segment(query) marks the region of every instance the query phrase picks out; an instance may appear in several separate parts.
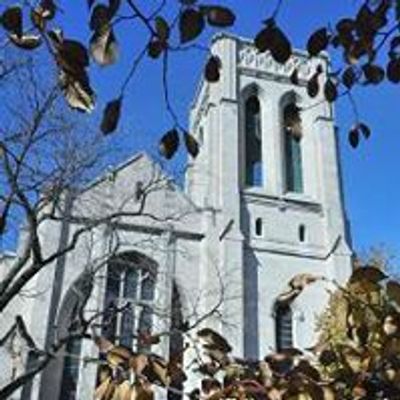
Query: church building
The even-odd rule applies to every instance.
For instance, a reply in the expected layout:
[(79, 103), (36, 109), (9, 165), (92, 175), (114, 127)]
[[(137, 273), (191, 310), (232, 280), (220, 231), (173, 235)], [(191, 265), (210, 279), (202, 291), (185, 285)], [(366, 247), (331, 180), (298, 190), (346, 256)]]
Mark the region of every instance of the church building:
[[(306, 348), (315, 344), (317, 319), (329, 300), (328, 282), (344, 282), (351, 273), (351, 246), (348, 225), (344, 208), (338, 147), (332, 106), (325, 101), (322, 94), (312, 99), (307, 95), (306, 81), (318, 69), (329, 70), (329, 59), (324, 55), (311, 58), (304, 52), (296, 51), (285, 65), (277, 64), (269, 53), (259, 53), (250, 41), (221, 33), (213, 39), (210, 51), (221, 59), (221, 79), (216, 83), (200, 82), (190, 113), (189, 130), (199, 143), (200, 151), (195, 159), (189, 158), (183, 189), (164, 173), (161, 167), (145, 153), (137, 154), (81, 191), (65, 198), (64, 217), (43, 226), (41, 239), (49, 253), (65, 247), (82, 227), (94, 226), (81, 234), (75, 248), (39, 273), (29, 285), (37, 293), (24, 307), (24, 321), (37, 347), (46, 348), (68, 330), (79, 308), (79, 300), (90, 294), (84, 315), (93, 316), (99, 332), (111, 340), (134, 349), (149, 347), (140, 338), (143, 333), (168, 331), (173, 326), (197, 324), (221, 332), (233, 347), (234, 356), (258, 359), (271, 352), (291, 347)], [(90, 400), (96, 384), (97, 364), (89, 361), (99, 355), (93, 340), (75, 340), (38, 376), (22, 390), (21, 400)], [(150, 350), (167, 357), (180, 339), (165, 335)], [(297, 293), (293, 278), (300, 275), (318, 277), (302, 291)], [(295, 68), (298, 72), (299, 84), (291, 83), (290, 76)], [(115, 215), (110, 224), (106, 222), (109, 215)]]

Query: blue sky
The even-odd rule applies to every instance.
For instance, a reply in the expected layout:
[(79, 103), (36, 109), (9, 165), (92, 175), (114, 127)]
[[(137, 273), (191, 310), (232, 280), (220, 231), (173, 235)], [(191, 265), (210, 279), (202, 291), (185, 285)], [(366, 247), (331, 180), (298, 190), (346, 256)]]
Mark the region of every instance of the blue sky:
[[(345, 98), (336, 105), (337, 122), (341, 144), (341, 155), (343, 170), (346, 207), (351, 223), (355, 250), (361, 251), (373, 246), (384, 244), (392, 254), (400, 254), (400, 213), (396, 207), (400, 202), (399, 167), (400, 132), (397, 117), (400, 87), (389, 84), (385, 84), (378, 88), (363, 88), (354, 92), (361, 117), (372, 129), (372, 137), (355, 151), (347, 143), (347, 131), (354, 121), (350, 105)], [(149, 60), (142, 65), (132, 83), (125, 99), (120, 132), (108, 140), (110, 148), (119, 148), (118, 159), (122, 159), (139, 150), (146, 149), (155, 155), (157, 140), (172, 124), (165, 110), (160, 89), (161, 77), (160, 62)], [(336, 21), (341, 17), (353, 14), (360, 2), (355, 0), (338, 1), (334, 0), (284, 0), (277, 21), (297, 48), (303, 48), (310, 33), (317, 28)], [(134, 53), (138, 51), (143, 42), (145, 31), (130, 23), (117, 29), (117, 35), (124, 43), (118, 64), (106, 69), (95, 66), (91, 67), (93, 83), (98, 93), (98, 110), (93, 117), (96, 122), (99, 118), (99, 113), (107, 101), (117, 96), (119, 86), (123, 80)], [(181, 121), (186, 123), (188, 110), (200, 74), (205, 55), (201, 50), (176, 54), (172, 57), (170, 78), (172, 101)], [(233, 0), (219, 1), (215, 0), (213, 4), (226, 4), (236, 11), (238, 16), (236, 24), (231, 31), (239, 35), (252, 38), (260, 28), (262, 20), (268, 17), (276, 5), (276, 1), (264, 0)], [(63, 5), (65, 13), (65, 36), (87, 41), (90, 32), (82, 30), (82, 22), (88, 19), (87, 2), (82, 0), (73, 2), (65, 0)], [(200, 42), (205, 45), (214, 31), (208, 30)], [(152, 8), (158, 2), (147, 0), (138, 2)], [(177, 0), (167, 0), (167, 4), (176, 5)]]

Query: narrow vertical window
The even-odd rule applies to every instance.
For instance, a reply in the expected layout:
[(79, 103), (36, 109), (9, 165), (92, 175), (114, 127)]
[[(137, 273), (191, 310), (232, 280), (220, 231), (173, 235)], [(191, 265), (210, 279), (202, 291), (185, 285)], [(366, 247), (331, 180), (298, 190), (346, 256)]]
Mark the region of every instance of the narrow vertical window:
[(150, 333), (152, 326), (153, 307), (155, 287), (155, 266), (149, 266), (149, 261), (145, 262), (144, 258), (135, 253), (127, 253), (112, 259), (108, 266), (105, 300), (105, 310), (103, 324), (103, 335), (108, 339), (114, 343), (123, 345), (129, 348), (140, 348), (140, 350), (145, 350), (143, 346), (137, 341), (137, 337), (141, 334)]
[(278, 304), (276, 307), (276, 315), (275, 319), (276, 327), (276, 343), (277, 351), (280, 351), (291, 348), (293, 347), (292, 328), (292, 312), (290, 306), (287, 304)]
[(261, 218), (257, 218), (255, 222), (255, 232), (256, 236), (262, 236), (263, 232), (263, 223)]
[(202, 127), (199, 128), (198, 138), (198, 142), (201, 146), (203, 144), (204, 140), (204, 128)]
[(306, 236), (306, 229), (304, 225), (302, 224), (301, 224), (298, 229), (298, 234), (300, 243), (301, 242), (305, 242)]
[(298, 107), (293, 102), (284, 108), (283, 116), (284, 130), (284, 142), (285, 164), (285, 175), (286, 191), (301, 193), (303, 192), (303, 181), (302, 162), (301, 143), (302, 131), (301, 120)]
[(245, 182), (246, 186), (262, 186), (262, 146), (261, 123), (261, 113), (260, 104), (257, 96), (253, 95), (245, 101)]
[[(59, 400), (73, 400), (78, 399), (77, 392), (80, 366), (80, 362), (81, 348), (82, 342), (81, 338), (73, 338), (68, 341), (65, 347), (65, 353), (63, 370), (62, 375), (60, 395)], [(72, 313), (71, 320), (75, 318), (78, 312), (77, 306), (75, 307)]]

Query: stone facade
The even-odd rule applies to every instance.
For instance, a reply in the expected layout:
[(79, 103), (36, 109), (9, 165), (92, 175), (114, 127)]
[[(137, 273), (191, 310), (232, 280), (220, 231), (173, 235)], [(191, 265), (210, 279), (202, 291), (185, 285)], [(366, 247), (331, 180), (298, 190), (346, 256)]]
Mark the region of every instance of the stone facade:
[[(157, 267), (157, 279), (153, 302), (160, 315), (167, 315), (171, 305), (173, 286), (179, 291), (184, 318), (193, 321), (205, 314), (220, 302), (220, 318), (213, 317), (203, 323), (222, 332), (233, 346), (235, 355), (256, 358), (276, 349), (276, 303), (280, 295), (288, 289), (288, 282), (301, 272), (343, 282), (351, 273), (351, 252), (341, 186), (340, 170), (332, 107), (320, 97), (311, 100), (306, 94), (305, 81), (320, 64), (325, 71), (329, 66), (327, 57), (311, 59), (298, 51), (284, 67), (276, 64), (268, 54), (258, 54), (249, 41), (221, 34), (213, 39), (211, 51), (222, 60), (221, 81), (211, 84), (201, 82), (190, 114), (190, 130), (200, 143), (200, 155), (194, 160), (190, 159), (184, 190), (173, 184), (147, 155), (139, 154), (89, 187), (66, 206), (68, 215), (80, 215), (86, 222), (116, 211), (123, 212), (113, 227), (104, 225), (83, 236), (74, 250), (40, 273), (29, 286), (38, 293), (30, 305), (29, 330), (38, 346), (46, 346), (63, 326), (62, 310), (72, 284), (79, 280), (86, 268), (101, 264), (118, 240), (118, 252), (137, 252), (152, 260)], [(315, 340), (315, 320), (326, 304), (328, 296), (326, 284), (319, 281), (309, 286), (291, 304), (292, 345), (304, 348), (312, 345)], [(287, 192), (285, 184), (285, 156), (283, 107), (293, 101), (302, 111), (301, 161), (303, 188), (297, 192)], [(254, 186), (245, 185), (246, 143), (245, 103), (249, 96), (257, 96), (260, 104), (261, 144), (261, 183)], [(60, 355), (22, 398), (33, 400), (60, 399), (61, 385), (64, 363)], [(54, 223), (44, 226), (41, 235), (49, 253), (69, 241), (81, 225), (77, 223)], [(90, 399), (96, 380), (96, 365), (81, 362), (76, 399)], [(107, 269), (106, 265), (98, 271), (87, 309), (97, 313), (104, 307)], [(150, 192), (141, 216), (132, 216), (138, 209), (137, 188), (151, 184), (157, 189)], [(91, 341), (82, 341), (80, 357), (94, 357), (98, 352)], [(152, 323), (155, 330), (168, 329), (171, 321), (155, 315)], [(167, 356), (170, 348), (169, 340), (165, 338), (153, 350)], [(299, 85), (291, 85), (289, 77), (296, 67), (299, 72)]]

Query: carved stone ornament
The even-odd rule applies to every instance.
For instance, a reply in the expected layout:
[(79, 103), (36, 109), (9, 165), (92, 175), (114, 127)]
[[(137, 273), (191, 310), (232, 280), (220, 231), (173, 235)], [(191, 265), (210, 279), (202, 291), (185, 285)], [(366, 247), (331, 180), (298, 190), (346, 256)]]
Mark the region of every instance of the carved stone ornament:
[(245, 43), (239, 50), (239, 67), (264, 72), (274, 75), (290, 78), (289, 77), (297, 67), (299, 79), (306, 80), (312, 75), (312, 68), (309, 60), (304, 56), (294, 54), (285, 65), (283, 65), (278, 63), (274, 60), (269, 52), (261, 53), (253, 46)]

